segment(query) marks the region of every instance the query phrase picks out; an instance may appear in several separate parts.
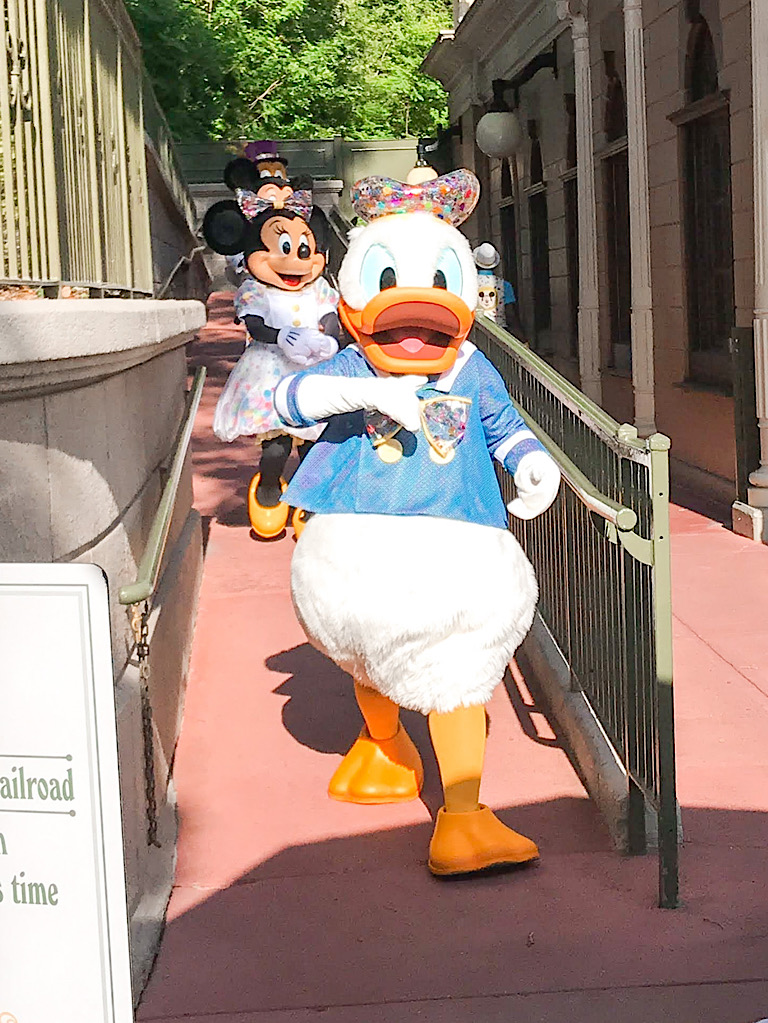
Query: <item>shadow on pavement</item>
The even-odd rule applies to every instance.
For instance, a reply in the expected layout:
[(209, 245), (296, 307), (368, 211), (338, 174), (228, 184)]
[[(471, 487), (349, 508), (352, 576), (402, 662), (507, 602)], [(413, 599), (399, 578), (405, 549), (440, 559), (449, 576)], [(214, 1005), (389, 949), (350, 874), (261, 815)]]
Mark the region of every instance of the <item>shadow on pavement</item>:
[[(726, 871), (722, 851), (702, 845), (687, 850), (684, 859), (685, 906), (677, 911), (658, 910), (653, 903), (656, 857), (626, 858), (610, 852), (562, 853), (554, 833), (550, 842), (536, 833), (544, 820), (567, 822), (575, 810), (572, 799), (500, 810), (506, 821), (541, 838), (541, 865), (512, 874), (477, 877), (448, 885), (430, 877), (424, 864), (431, 826), (427, 824), (340, 838), (287, 848), (244, 873), (233, 885), (198, 902), (169, 924), (154, 976), (138, 1017), (141, 1021), (195, 1019), (211, 1014), (229, 1023), (229, 1012), (239, 1020), (268, 1020), (280, 1010), (307, 1008), (319, 1013), (335, 1006), (355, 1006), (366, 1021), (366, 1006), (389, 1005), (390, 1014), (374, 1018), (396, 1021), (409, 1002), (508, 996), (536, 992), (618, 991), (636, 988), (641, 1003), (647, 987), (742, 982), (746, 992), (727, 1017), (708, 1014), (706, 993), (699, 1000), (700, 1015), (645, 1016), (635, 1008), (632, 1020), (670, 1019), (677, 1023), (746, 1023), (761, 1017), (753, 982), (767, 977), (768, 905), (764, 897), (764, 848), (732, 848)], [(692, 809), (685, 816), (699, 818), (697, 831), (718, 818), (737, 844), (741, 833), (756, 835), (756, 816), (764, 837), (765, 814)], [(516, 1014), (514, 1023), (565, 1018), (584, 1023), (587, 1017)], [(484, 1020), (485, 1016), (437, 1015), (431, 1019)]]

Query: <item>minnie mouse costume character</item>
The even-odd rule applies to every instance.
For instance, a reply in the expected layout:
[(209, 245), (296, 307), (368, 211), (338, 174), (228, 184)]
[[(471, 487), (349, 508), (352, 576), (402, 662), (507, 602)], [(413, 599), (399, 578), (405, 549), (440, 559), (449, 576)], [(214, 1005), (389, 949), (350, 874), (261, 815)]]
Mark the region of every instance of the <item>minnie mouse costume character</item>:
[[(339, 274), (341, 319), (356, 341), (327, 362), (281, 381), (274, 397), (284, 423), (299, 428), (326, 421), (324, 433), (293, 478), (285, 497), (313, 513), (299, 540), (292, 562), (291, 587), (296, 612), (311, 642), (352, 675), (365, 726), (329, 783), (332, 798), (357, 803), (386, 803), (418, 798), (423, 776), (421, 757), (398, 719), (401, 707), (426, 714), (445, 792), (429, 851), (429, 869), (436, 875), (460, 874), (538, 859), (536, 843), (506, 826), (479, 798), (486, 734), (485, 706), (532, 622), (538, 594), (533, 568), (508, 527), (507, 511), (526, 519), (544, 512), (557, 496), (560, 471), (518, 413), (497, 370), (468, 339), (478, 298), (476, 269), (468, 243), (456, 228), (473, 210), (480, 186), (472, 172), (460, 170), (417, 186), (371, 177), (353, 187), (353, 206), (369, 224), (354, 231)], [(518, 496), (505, 508), (493, 462), (513, 473)]]
[[(208, 210), (203, 223), (203, 233), (211, 249), (228, 256), (242, 251), (249, 275), (234, 296), (236, 317), (245, 323), (251, 340), (229, 377), (217, 404), (213, 427), (218, 438), (229, 441), (244, 435), (259, 437), (262, 451), (260, 466), (249, 487), (248, 508), (253, 532), (265, 539), (279, 536), (286, 525), (289, 507), (280, 500), (287, 483), (281, 478), (295, 438), (311, 442), (319, 436), (323, 426), (300, 428), (283, 425), (273, 407), (273, 394), (278, 381), (289, 373), (331, 357), (337, 351), (340, 328), (337, 312), (338, 294), (321, 276), (326, 263), (309, 226), (312, 205), (309, 191), (294, 192), (284, 179), (260, 178), (252, 162), (242, 158), (231, 162), (224, 174), (226, 182), (235, 191), (236, 199), (217, 203)], [(301, 512), (298, 508), (292, 521), (298, 533), (302, 527)]]

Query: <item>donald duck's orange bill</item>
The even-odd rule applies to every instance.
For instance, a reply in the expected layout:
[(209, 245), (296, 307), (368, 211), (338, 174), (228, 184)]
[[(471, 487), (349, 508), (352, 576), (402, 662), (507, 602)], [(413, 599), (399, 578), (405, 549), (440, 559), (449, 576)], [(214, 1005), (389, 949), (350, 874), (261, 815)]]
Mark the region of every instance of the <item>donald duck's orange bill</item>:
[(473, 315), (464, 301), (455, 294), (439, 288), (393, 287), (378, 293), (361, 311), (353, 309), (342, 299), (339, 305), (339, 314), (343, 324), (363, 349), (369, 362), (378, 369), (391, 373), (432, 375), (448, 371), (454, 364), (459, 346), (466, 339), (473, 321)]

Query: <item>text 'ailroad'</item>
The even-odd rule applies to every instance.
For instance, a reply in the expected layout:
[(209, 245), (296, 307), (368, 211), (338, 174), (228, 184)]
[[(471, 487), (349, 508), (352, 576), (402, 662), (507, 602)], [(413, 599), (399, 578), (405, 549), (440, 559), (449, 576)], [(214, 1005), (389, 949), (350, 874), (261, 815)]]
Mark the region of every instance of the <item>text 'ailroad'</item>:
[(47, 778), (33, 775), (23, 767), (13, 766), (9, 775), (0, 775), (0, 802), (9, 801), (31, 800), (36, 801), (74, 801), (73, 772), (71, 768), (67, 770), (66, 775), (62, 778), (51, 777)]

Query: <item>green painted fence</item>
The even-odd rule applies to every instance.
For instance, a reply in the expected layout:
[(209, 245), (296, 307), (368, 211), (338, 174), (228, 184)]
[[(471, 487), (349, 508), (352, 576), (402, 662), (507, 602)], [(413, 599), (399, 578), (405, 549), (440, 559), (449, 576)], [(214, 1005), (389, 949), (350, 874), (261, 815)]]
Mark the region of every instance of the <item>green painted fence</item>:
[(53, 296), (63, 284), (84, 287), (89, 293), (153, 295), (153, 271), (146, 169), (146, 143), (153, 145), (177, 203), (192, 224), (193, 207), (177, 161), (167, 127), (144, 74), (139, 41), (121, 0), (3, 0), (5, 41), (0, 54), (0, 283), (37, 285)]

